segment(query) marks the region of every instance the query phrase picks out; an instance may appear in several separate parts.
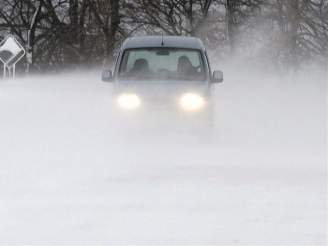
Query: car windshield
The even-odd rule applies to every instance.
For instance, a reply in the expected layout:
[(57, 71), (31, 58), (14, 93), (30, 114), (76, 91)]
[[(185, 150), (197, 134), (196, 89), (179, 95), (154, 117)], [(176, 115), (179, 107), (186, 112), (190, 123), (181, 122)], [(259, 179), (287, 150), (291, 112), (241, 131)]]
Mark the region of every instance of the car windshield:
[(148, 80), (154, 79), (175, 80), (204, 80), (206, 76), (205, 75), (204, 64), (200, 50), (170, 48), (150, 48), (148, 49), (129, 49), (124, 52), (121, 64), (119, 70), (119, 77), (127, 79)]

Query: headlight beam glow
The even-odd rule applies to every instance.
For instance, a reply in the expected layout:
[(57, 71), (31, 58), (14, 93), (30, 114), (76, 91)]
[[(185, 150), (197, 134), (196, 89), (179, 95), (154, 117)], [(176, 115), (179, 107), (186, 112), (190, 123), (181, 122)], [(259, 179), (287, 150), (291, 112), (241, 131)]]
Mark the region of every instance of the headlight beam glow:
[(183, 110), (184, 109), (186, 111), (196, 111), (200, 110), (204, 107), (206, 103), (204, 98), (201, 96), (195, 93), (186, 93), (182, 95), (180, 99), (180, 104)]
[(141, 106), (141, 101), (139, 97), (135, 94), (131, 93), (125, 93), (127, 94), (122, 94), (118, 97), (117, 102), (120, 107), (127, 110), (132, 110), (136, 109)]

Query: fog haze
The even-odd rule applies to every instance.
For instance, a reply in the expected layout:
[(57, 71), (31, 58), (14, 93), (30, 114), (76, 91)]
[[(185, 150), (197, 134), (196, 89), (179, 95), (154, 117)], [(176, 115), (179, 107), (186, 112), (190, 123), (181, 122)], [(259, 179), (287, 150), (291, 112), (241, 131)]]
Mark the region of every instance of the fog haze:
[(172, 127), (149, 130), (149, 127), (134, 129), (121, 122), (120, 127), (113, 127), (115, 119), (112, 114), (112, 84), (100, 82), (100, 70), (75, 72), (0, 81), (0, 195), (0, 243), (27, 244), (134, 244), (200, 244), (265, 245), (274, 244), (297, 245), (302, 244), (325, 245), (326, 203), (326, 100), (327, 81), (322, 73), (311, 70), (291, 76), (274, 76), (241, 69), (236, 73), (234, 67), (220, 64), (225, 73), (225, 82), (215, 87), (215, 123), (213, 133), (210, 138)]

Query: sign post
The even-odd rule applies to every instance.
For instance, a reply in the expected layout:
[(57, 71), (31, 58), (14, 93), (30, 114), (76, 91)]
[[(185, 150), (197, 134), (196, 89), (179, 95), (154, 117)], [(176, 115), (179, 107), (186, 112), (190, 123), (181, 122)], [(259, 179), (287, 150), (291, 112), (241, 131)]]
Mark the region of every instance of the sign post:
[(9, 77), (11, 76), (15, 79), (16, 66), (17, 62), (19, 62), (24, 56), (26, 52), (22, 45), (20, 44), (14, 36), (10, 35), (9, 35), (1, 42), (0, 43), (0, 60), (3, 64), (4, 68), (3, 77), (7, 77), (7, 68)]

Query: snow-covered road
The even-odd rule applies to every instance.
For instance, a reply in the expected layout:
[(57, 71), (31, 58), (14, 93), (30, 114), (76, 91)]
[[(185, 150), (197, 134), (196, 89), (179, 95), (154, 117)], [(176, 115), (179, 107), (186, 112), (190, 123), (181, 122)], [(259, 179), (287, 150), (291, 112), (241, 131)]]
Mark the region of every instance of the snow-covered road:
[(318, 76), (310, 79), (305, 77), (296, 82), (275, 78), (235, 76), (227, 71), (225, 83), (217, 86), (215, 138), (207, 142), (189, 136), (172, 133), (168, 136), (159, 132), (146, 137), (134, 138), (112, 128), (110, 85), (99, 81), (99, 73), (71, 74), (24, 79), (0, 81), (0, 244), (170, 244), (197, 244), (270, 245), (274, 244), (295, 245), (325, 245), (326, 192), (325, 139), (326, 89), (325, 81)]

